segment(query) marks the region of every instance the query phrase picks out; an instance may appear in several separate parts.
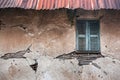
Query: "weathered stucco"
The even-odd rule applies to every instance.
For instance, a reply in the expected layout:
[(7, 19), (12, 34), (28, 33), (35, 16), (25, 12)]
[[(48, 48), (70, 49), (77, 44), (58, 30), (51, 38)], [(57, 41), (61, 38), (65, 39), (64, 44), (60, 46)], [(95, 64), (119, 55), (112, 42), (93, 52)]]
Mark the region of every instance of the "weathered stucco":
[(59, 54), (67, 53), (75, 50), (75, 32), (74, 27), (70, 25), (68, 19), (66, 15), (66, 10), (47, 11), (37, 11), (27, 10), (29, 11), (21, 10), (16, 10), (10, 9), (12, 10), (1, 10), (0, 15), (0, 19), (3, 24), (5, 24), (6, 25), (2, 25), (2, 29), (0, 31), (0, 53), (2, 54), (19, 51), (25, 49), (30, 45), (32, 44), (31, 49), (33, 51), (36, 53), (36, 52), (42, 55), (47, 55), (56, 56)]
[(120, 60), (120, 14), (119, 16), (120, 12), (120, 11), (106, 11), (104, 18), (101, 20), (101, 50), (102, 54), (109, 55), (110, 56), (114, 56), (112, 57), (116, 58)]
[(77, 13), (77, 19), (89, 19), (89, 20), (93, 19), (93, 20), (95, 19), (100, 20), (100, 42), (101, 54), (102, 54), (106, 56), (110, 56), (114, 57), (118, 59), (120, 59), (120, 14), (119, 16), (120, 12), (119, 10), (104, 10), (96, 11), (92, 11), (78, 10)]
[(119, 75), (120, 69), (119, 70), (120, 65), (120, 61), (108, 57), (104, 58), (100, 58), (94, 61), (89, 65), (84, 66), (80, 66), (78, 65), (78, 61), (76, 59), (66, 60), (53, 59), (53, 57), (45, 56), (39, 56), (39, 59), (37, 59), (38, 65), (37, 71), (36, 72), (30, 68), (31, 63), (29, 62), (33, 62), (32, 61), (25, 59), (12, 59), (6, 60), (0, 59), (0, 80), (119, 80), (120, 78), (120, 73)]
[[(120, 79), (120, 73), (119, 75), (120, 69), (119, 70), (120, 64), (120, 36), (119, 38), (120, 32), (120, 11), (114, 10), (106, 10), (94, 11), (76, 10), (76, 15), (74, 19), (73, 18), (74, 23), (71, 23), (67, 16), (66, 9), (55, 10), (49, 11), (37, 11), (33, 10), (13, 9), (1, 9), (0, 12), (0, 56), (2, 56), (2, 58), (0, 58), (0, 80), (116, 80)], [(100, 21), (100, 39), (101, 53), (106, 57), (100, 58), (99, 58), (93, 61), (88, 65), (78, 66), (79, 63), (77, 59), (69, 59), (65, 60), (61, 59), (55, 57), (65, 53), (73, 52), (76, 48), (76, 44), (75, 19), (99, 19)], [(36, 71), (35, 71), (31, 66), (35, 66), (36, 67)], [(28, 52), (27, 49), (31, 49)], [(6, 59), (6, 55), (7, 57), (9, 59)], [(73, 24), (72, 26), (70, 25)]]
[[(7, 53), (11, 53), (26, 49), (28, 46), (32, 44), (31, 49), (34, 53), (38, 53), (42, 55), (46, 55), (55, 56), (73, 51), (76, 49), (76, 42), (75, 21), (73, 27), (68, 19), (67, 14), (65, 9), (60, 10), (46, 11), (36, 11), (32, 10), (12, 9), (1, 9), (0, 12), (0, 24), (1, 22), (0, 29), (0, 55), (2, 55)], [(100, 42), (101, 46), (101, 50), (102, 54), (109, 54), (117, 58), (120, 58), (120, 54), (119, 56), (120, 50), (120, 36), (119, 38), (120, 32), (120, 15), (119, 17), (120, 11), (114, 10), (107, 10), (93, 11), (77, 10), (76, 18), (79, 19), (99, 19), (100, 21), (100, 37), (101, 41)]]

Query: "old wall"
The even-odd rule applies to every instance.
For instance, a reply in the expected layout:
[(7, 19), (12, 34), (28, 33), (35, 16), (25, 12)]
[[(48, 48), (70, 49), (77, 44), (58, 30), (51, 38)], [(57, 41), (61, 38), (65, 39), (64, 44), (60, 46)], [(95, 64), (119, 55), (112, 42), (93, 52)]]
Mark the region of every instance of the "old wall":
[(115, 58), (120, 59), (120, 11), (118, 10), (107, 10), (93, 11), (77, 10), (77, 19), (89, 19), (89, 20), (93, 19), (93, 20), (95, 19), (100, 20), (100, 42), (101, 52), (103, 55), (115, 57)]
[[(32, 44), (31, 49), (34, 53), (37, 53), (43, 55), (57, 56), (57, 55), (70, 52), (75, 50), (76, 48), (75, 22), (74, 20), (74, 24), (72, 27), (70, 22), (68, 19), (67, 14), (65, 9), (60, 10), (46, 11), (36, 11), (32, 10), (12, 9), (2, 9), (0, 12), (0, 54), (2, 55), (6, 53), (11, 53), (26, 49), (26, 48)], [(120, 15), (119, 17), (120, 11), (114, 10), (107, 10), (93, 11), (77, 10), (76, 13), (77, 13), (76, 16), (77, 19), (99, 19), (100, 21), (100, 37), (101, 41), (100, 42), (101, 46), (101, 50), (102, 54), (109, 54), (117, 58), (120, 58), (120, 54), (119, 56), (120, 50), (120, 36), (119, 38), (120, 30)]]
[(120, 59), (120, 11), (107, 11), (103, 14), (107, 15), (105, 16), (101, 19), (101, 50), (102, 54), (109, 55), (114, 57), (118, 59)]
[(57, 56), (59, 54), (67, 53), (75, 50), (75, 32), (74, 27), (71, 26), (70, 22), (69, 22), (66, 14), (66, 10), (40, 11), (26, 10), (14, 9), (10, 9), (4, 10), (3, 8), (0, 12), (1, 29), (0, 32), (0, 54), (11, 53), (25, 49), (32, 44), (31, 48), (30, 49), (35, 53), (37, 53), (43, 55)]
[[(114, 10), (109, 11), (103, 10), (97, 11), (93, 11), (77, 10), (76, 19), (100, 19), (100, 24), (101, 46), (101, 53), (106, 56), (102, 58), (99, 58), (91, 62), (87, 65), (78, 66), (79, 63), (77, 59), (56, 59), (55, 57), (64, 53), (67, 53), (75, 50), (75, 19), (74, 21), (74, 25), (72, 26), (66, 15), (66, 10), (42, 11), (25, 10), (17, 9), (3, 9), (1, 10), (0, 11), (0, 56), (2, 56), (6, 54), (4, 59), (0, 57), (0, 80), (119, 80), (120, 76), (119, 71), (120, 73), (120, 46), (120, 36), (119, 38), (120, 30), (120, 15), (119, 17), (120, 11), (112, 11)], [(35, 71), (33, 67), (30, 67), (34, 65), (35, 65), (36, 69)], [(29, 46), (30, 50), (26, 51), (26, 50)]]
[(12, 59), (6, 60), (0, 59), (0, 80), (119, 80), (120, 78), (120, 73), (119, 75), (120, 69), (119, 70), (120, 65), (120, 61), (108, 57), (104, 58), (101, 58), (96, 60), (89, 65), (82, 66), (78, 66), (78, 61), (75, 59), (69, 60), (65, 60), (53, 59), (52, 57), (44, 56), (39, 56), (39, 59), (37, 60), (38, 64), (38, 67), (36, 72), (29, 67), (30, 63), (27, 60), (23, 59)]

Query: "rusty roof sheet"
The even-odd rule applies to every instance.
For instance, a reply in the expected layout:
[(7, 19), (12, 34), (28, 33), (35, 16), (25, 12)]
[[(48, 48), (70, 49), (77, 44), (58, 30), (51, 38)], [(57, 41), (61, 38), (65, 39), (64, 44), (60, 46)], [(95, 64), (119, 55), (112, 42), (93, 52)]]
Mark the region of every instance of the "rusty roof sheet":
[(66, 8), (71, 9), (82, 8), (87, 10), (91, 10), (104, 9), (120, 9), (120, 0), (0, 0), (0, 8), (13, 8), (17, 7), (17, 8), (32, 9), (41, 10), (48, 9), (46, 10), (51, 9), (49, 10), (53, 9)]

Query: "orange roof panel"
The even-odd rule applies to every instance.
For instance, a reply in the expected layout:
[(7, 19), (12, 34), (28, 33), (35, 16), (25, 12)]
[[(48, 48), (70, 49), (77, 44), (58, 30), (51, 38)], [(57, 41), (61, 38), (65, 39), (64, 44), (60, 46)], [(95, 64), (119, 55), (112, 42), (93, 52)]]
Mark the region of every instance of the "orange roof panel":
[(6, 7), (15, 8), (13, 7), (28, 9), (34, 9), (38, 10), (45, 9), (53, 9), (66, 8), (71, 9), (82, 8), (88, 10), (104, 9), (120, 9), (120, 0), (0, 0), (0, 8), (8, 8)]

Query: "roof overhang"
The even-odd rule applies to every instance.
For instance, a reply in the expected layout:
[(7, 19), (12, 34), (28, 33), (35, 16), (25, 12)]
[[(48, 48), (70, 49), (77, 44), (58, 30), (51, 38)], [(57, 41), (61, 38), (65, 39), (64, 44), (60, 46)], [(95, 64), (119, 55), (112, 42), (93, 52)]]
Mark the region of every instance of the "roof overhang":
[(0, 0), (0, 8), (21, 8), (28, 9), (43, 10), (52, 10), (62, 8), (74, 9), (81, 8), (87, 10), (92, 10), (107, 9), (118, 9), (119, 11), (120, 7), (120, 0)]

